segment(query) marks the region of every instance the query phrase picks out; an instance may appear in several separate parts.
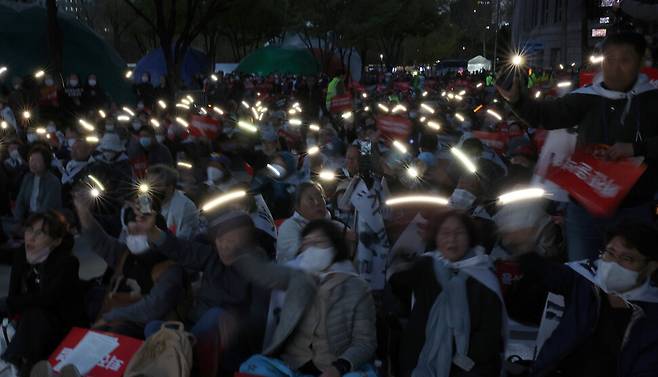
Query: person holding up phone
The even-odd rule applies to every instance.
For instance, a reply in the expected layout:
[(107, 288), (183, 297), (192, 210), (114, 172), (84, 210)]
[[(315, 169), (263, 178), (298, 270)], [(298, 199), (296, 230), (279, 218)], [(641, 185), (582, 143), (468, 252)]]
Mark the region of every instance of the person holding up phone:
[(602, 46), (604, 58), (601, 73), (595, 78), (593, 85), (579, 89), (555, 100), (537, 100), (522, 93), (518, 78), (509, 89), (498, 86), (498, 91), (512, 106), (516, 114), (532, 126), (546, 129), (577, 128), (579, 145), (605, 144), (609, 146), (603, 157), (610, 160), (617, 160), (633, 157), (643, 157), (648, 169), (631, 190), (614, 216), (610, 218), (599, 218), (592, 215), (577, 203), (571, 202), (567, 208), (566, 227), (570, 260), (579, 260), (594, 256), (604, 245), (604, 229), (615, 224), (623, 217), (631, 217), (649, 223), (652, 218), (652, 201), (656, 188), (658, 149), (658, 130), (655, 126), (658, 109), (655, 104), (658, 99), (658, 92), (646, 75), (640, 73), (646, 45), (643, 35), (630, 32), (608, 35)]

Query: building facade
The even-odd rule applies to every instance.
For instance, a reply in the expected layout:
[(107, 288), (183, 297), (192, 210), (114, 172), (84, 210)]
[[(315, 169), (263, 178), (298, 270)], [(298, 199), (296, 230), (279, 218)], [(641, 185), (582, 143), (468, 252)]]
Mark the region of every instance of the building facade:
[(600, 16), (605, 14), (605, 10), (601, 6), (601, 2), (594, 3), (586, 0), (517, 0), (514, 5), (512, 28), (512, 44), (527, 54), (529, 64), (549, 69), (558, 67), (561, 63), (565, 67), (574, 64), (579, 66), (587, 59), (597, 43), (601, 42), (605, 36), (609, 20)]

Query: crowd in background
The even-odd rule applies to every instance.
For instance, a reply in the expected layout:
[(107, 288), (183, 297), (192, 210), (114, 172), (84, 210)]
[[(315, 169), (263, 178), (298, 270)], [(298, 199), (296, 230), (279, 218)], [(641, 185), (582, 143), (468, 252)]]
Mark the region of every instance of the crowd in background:
[[(92, 74), (82, 82), (74, 73), (64, 83), (47, 74), (41, 78), (13, 78), (0, 97), (0, 201), (2, 261), (12, 266), (9, 296), (0, 302), (0, 314), (15, 321), (16, 334), (1, 358), (24, 375), (50, 354), (73, 326), (89, 327), (140, 338), (152, 337), (166, 320), (179, 319), (196, 338), (194, 373), (201, 376), (229, 375), (236, 371), (259, 376), (498, 376), (504, 370), (531, 375), (598, 376), (658, 376), (658, 292), (653, 274), (658, 264), (657, 235), (653, 227), (655, 211), (658, 91), (640, 71), (646, 44), (641, 35), (626, 33), (609, 36), (604, 45), (602, 72), (589, 87), (570, 92), (579, 85), (573, 72), (529, 72), (527, 80), (496, 89), (505, 80), (488, 72), (455, 72), (439, 76), (420, 71), (378, 75), (359, 84), (341, 71), (332, 76), (212, 74), (204, 80), (203, 95), (180, 93), (174, 102), (145, 75), (135, 87), (136, 104), (114, 104)], [(606, 145), (597, 156), (606, 161), (642, 156), (647, 169), (611, 217), (600, 218), (558, 188), (542, 198), (503, 205), (496, 199), (505, 192), (542, 184), (541, 161), (569, 157), (570, 145)], [(533, 361), (515, 362), (523, 371), (508, 367), (509, 324), (540, 325), (548, 291), (565, 296), (563, 319)], [(108, 270), (90, 279), (80, 279), (78, 254), (87, 252), (102, 258)], [(394, 205), (389, 200), (411, 194), (446, 198), (445, 203)]]

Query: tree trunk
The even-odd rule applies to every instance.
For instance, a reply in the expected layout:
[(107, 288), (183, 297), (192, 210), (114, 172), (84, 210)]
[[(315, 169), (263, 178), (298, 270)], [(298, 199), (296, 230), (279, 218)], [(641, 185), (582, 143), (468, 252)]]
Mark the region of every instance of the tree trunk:
[(49, 57), (49, 64), (54, 70), (57, 75), (61, 75), (63, 72), (63, 52), (60, 31), (57, 18), (57, 7), (56, 0), (47, 0), (48, 37)]

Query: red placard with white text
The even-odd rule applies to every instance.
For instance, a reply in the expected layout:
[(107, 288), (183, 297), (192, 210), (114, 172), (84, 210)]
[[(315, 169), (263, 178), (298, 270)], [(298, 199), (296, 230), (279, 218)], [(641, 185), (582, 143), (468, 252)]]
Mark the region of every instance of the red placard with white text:
[(67, 353), (71, 352), (78, 344), (88, 332), (92, 331), (117, 338), (119, 346), (106, 357), (101, 360), (85, 377), (121, 377), (131, 359), (141, 346), (144, 341), (129, 337), (110, 333), (74, 327), (56, 349), (48, 360), (53, 367), (66, 357)]
[(629, 160), (615, 161), (609, 161), (597, 159), (591, 154), (581, 150), (577, 150), (561, 165), (548, 167), (546, 178), (554, 182), (565, 190), (591, 213), (597, 216), (608, 216), (613, 214), (619, 205), (646, 169), (644, 165)]
[(473, 136), (478, 139), (484, 144), (488, 146), (493, 149), (497, 154), (503, 154), (507, 151), (508, 136), (506, 132), (500, 132), (478, 131), (473, 131)]
[(207, 116), (193, 114), (190, 119), (189, 129), (191, 136), (201, 137), (205, 137), (211, 140), (215, 139), (221, 131), (221, 124), (220, 120)]
[(383, 137), (393, 139), (407, 139), (411, 133), (413, 124), (411, 120), (406, 117), (394, 115), (383, 115), (376, 118), (376, 126)]
[(337, 95), (331, 99), (330, 110), (333, 113), (340, 113), (352, 110), (352, 98), (350, 94), (346, 93), (347, 94)]

